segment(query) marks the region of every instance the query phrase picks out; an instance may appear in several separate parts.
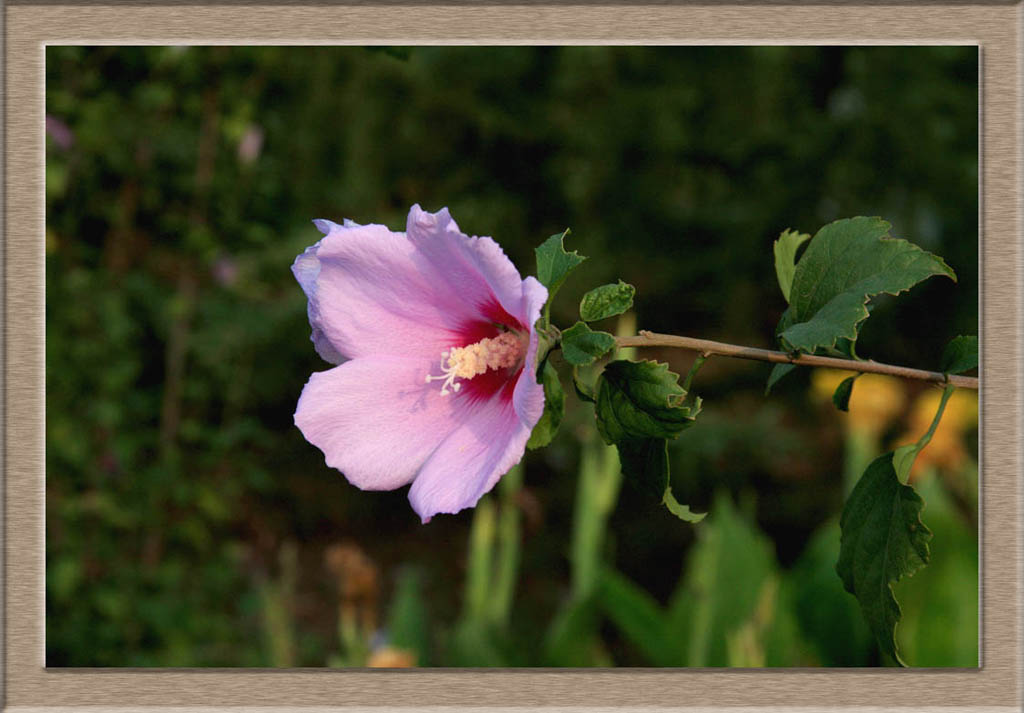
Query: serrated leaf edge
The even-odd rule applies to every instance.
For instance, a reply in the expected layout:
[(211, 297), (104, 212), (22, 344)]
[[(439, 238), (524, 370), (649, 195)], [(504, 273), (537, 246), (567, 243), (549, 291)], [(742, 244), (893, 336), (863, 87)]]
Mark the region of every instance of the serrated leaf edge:
[[(841, 334), (835, 335), (830, 343), (817, 345), (818, 348), (834, 348), (838, 339), (843, 338), (855, 341), (859, 332), (859, 326), (871, 315), (866, 306), (870, 300), (879, 295), (897, 296), (909, 291), (914, 287), (932, 277), (940, 276), (944, 273), (933, 273), (907, 288), (893, 292), (887, 290), (866, 294), (861, 306), (863, 313), (852, 325), (852, 334)], [(924, 250), (915, 244), (905, 239), (889, 237), (881, 237), (878, 242), (888, 241), (905, 243), (936, 260), (949, 272), (944, 274), (956, 283), (958, 280), (955, 273), (942, 257)], [(785, 334), (795, 327), (809, 322), (825, 308), (823, 306), (810, 319), (791, 325), (778, 337), (795, 350), (807, 353), (803, 348), (792, 347), (792, 343), (785, 339)], [(833, 221), (834, 224), (842, 221)]]
[[(906, 577), (911, 577), (930, 562), (930, 547), (928, 541), (923, 542), (923, 552), (915, 547), (920, 561), (916, 565), (909, 568), (894, 580), (890, 580), (886, 572), (890, 549), (887, 542), (881, 567), (883, 575), (881, 579), (882, 585), (880, 592), (883, 597), (887, 594), (896, 608), (896, 615), (891, 634), (894, 658), (902, 667), (907, 665), (900, 656), (895, 634), (898, 623), (902, 618), (902, 611), (892, 586)], [(897, 474), (897, 487), (893, 505), (894, 510), (900, 505), (902, 488), (906, 488), (921, 505), (915, 516), (915, 528), (921, 528), (929, 540), (933, 533), (922, 521), (921, 514), (926, 504), (911, 486), (900, 482)], [(836, 569), (844, 586), (844, 589), (858, 599), (858, 604), (864, 609), (857, 594), (857, 587), (853, 572), (853, 563), (850, 564), (849, 581), (839, 570), (839, 566), (837, 561)], [(856, 552), (865, 529), (861, 528), (854, 537), (850, 545)], [(848, 537), (842, 522), (846, 517), (840, 516), (840, 551), (842, 551), (842, 543)], [(890, 465), (895, 475), (895, 451), (890, 454)]]

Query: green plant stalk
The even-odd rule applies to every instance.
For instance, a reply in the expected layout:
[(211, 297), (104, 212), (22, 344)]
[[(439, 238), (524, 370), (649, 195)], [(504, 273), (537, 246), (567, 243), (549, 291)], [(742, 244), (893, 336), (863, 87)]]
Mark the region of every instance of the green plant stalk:
[(683, 392), (689, 393), (693, 379), (700, 369), (710, 356), (708, 353), (702, 353), (696, 358), (686, 376), (682, 386)]
[(367, 646), (361, 634), (354, 612), (346, 611), (342, 608), (339, 612), (339, 636), (342, 652), (342, 658), (346, 666), (362, 666), (367, 654)]
[(271, 666), (278, 668), (288, 668), (295, 665), (294, 656), (294, 640), (287, 603), (288, 596), (282, 589), (281, 585), (267, 581), (260, 584), (260, 593), (262, 608), (262, 619), (268, 647)]
[(621, 471), (615, 447), (600, 442), (595, 436), (582, 447), (571, 548), (572, 581), (573, 597), (579, 601), (594, 593), (599, 578), (607, 520), (616, 502), (621, 482)]
[(955, 388), (953, 385), (947, 385), (943, 392), (937, 411), (929, 428), (914, 444), (901, 447), (896, 450), (893, 457), (893, 466), (900, 481), (906, 484), (911, 469), (918, 453), (929, 443), (940, 422), (947, 403)]
[(488, 600), (490, 596), (493, 548), (496, 526), (496, 516), (494, 502), (488, 497), (484, 497), (478, 504), (475, 510), (470, 533), (464, 609), (463, 618), (468, 622), (481, 625), (487, 621)]
[(277, 581), (262, 581), (259, 588), (261, 597), (264, 629), (266, 633), (272, 666), (280, 668), (289, 668), (295, 665), (296, 646), (292, 612), (298, 573), (298, 554), (296, 544), (290, 540), (283, 543), (278, 555), (281, 573)]
[(948, 401), (955, 389), (954, 385), (948, 385), (944, 390), (938, 407), (936, 413), (930, 426), (926, 433), (922, 435), (915, 445), (918, 451), (924, 448), (931, 440), (940, 422)]
[(497, 536), (497, 560), (495, 564), (493, 594), (490, 598), (490, 621), (500, 627), (507, 626), (511, 612), (519, 569), (521, 528), (520, 523), (520, 514), (517, 500), (522, 487), (523, 477), (523, 469), (521, 463), (511, 469), (500, 481), (500, 509)]

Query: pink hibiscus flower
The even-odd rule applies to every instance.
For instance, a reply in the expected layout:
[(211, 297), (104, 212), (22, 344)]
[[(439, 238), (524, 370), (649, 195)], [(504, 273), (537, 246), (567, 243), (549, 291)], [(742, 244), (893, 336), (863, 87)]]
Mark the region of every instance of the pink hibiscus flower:
[(338, 367), (311, 375), (298, 402), (294, 421), (307, 440), (324, 452), (327, 465), (339, 469), (352, 484), (364, 490), (392, 490), (412, 482), (408, 499), (425, 524), (435, 513), (453, 513), (476, 504), (523, 455), (528, 438), (544, 409), (544, 393), (535, 376), (538, 338), (533, 327), (547, 298), (547, 289), (531, 276), (524, 280), (492, 238), (465, 236), (445, 209), (431, 215), (416, 205), (409, 212), (406, 233), (393, 233), (383, 226), (313, 221), (325, 237), (296, 258), (292, 270), (306, 294), (313, 341), (318, 353)]

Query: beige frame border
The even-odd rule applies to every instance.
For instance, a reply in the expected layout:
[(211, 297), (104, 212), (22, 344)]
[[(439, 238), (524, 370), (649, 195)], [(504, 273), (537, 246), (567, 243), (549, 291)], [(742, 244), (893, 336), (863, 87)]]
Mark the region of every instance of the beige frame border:
[[(1021, 445), (1022, 340), (1021, 67), (1022, 8), (1021, 4), (849, 6), (709, 5), (590, 6), (542, 5), (464, 7), (417, 4), (291, 6), (100, 3), (34, 5), (16, 0), (5, 9), (6, 156), (5, 504), (4, 689), (10, 710), (54, 710), (87, 705), (96, 710), (173, 706), (175, 710), (235, 709), (312, 710), (340, 706), (352, 708), (529, 707), (635, 710), (684, 706), (702, 710), (745, 705), (747, 710), (887, 710), (909, 705), (918, 710), (1021, 710), (1022, 612)], [(360, 44), (389, 43), (535, 44), (568, 43), (745, 44), (749, 43), (850, 44), (978, 43), (982, 49), (982, 174), (983, 396), (982, 669), (976, 670), (904, 671), (603, 670), (407, 671), (47, 670), (43, 668), (44, 405), (43, 110), (43, 43), (198, 43)]]

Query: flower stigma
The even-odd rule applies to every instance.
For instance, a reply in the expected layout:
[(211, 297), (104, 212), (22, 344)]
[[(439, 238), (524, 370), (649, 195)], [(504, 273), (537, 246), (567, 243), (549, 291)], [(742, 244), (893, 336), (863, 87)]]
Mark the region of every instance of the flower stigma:
[(523, 336), (511, 331), (506, 331), (492, 338), (485, 338), (476, 343), (461, 347), (454, 347), (441, 353), (440, 367), (442, 375), (426, 375), (425, 383), (442, 379), (441, 396), (447, 396), (451, 391), (458, 392), (461, 388), (461, 383), (456, 383), (455, 378), (470, 379), (487, 371), (514, 367), (519, 364), (525, 353), (527, 343)]

